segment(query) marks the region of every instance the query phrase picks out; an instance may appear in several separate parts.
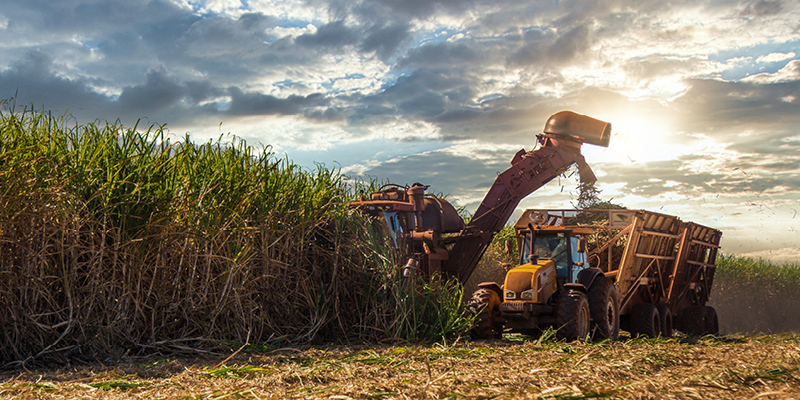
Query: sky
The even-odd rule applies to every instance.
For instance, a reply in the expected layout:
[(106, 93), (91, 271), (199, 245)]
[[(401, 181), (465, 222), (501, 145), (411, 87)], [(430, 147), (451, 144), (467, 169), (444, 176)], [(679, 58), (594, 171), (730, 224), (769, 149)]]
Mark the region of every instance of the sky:
[[(612, 123), (613, 131), (609, 148), (584, 145), (583, 152), (598, 177), (600, 196), (617, 204), (665, 213), (723, 230), (722, 252), (800, 264), (800, 0), (717, 1), (408, 0), (136, 0), (114, 1), (62, 0), (0, 1), (0, 97), (68, 116), (79, 123), (119, 119), (126, 126), (164, 124), (173, 135), (203, 142), (232, 134), (312, 169), (318, 162), (354, 178), (370, 177), (402, 184), (422, 182), (469, 211), (474, 211), (498, 173), (506, 169), (518, 149), (532, 150), (548, 116), (568, 109)], [(523, 200), (515, 217), (525, 208), (571, 208), (576, 196), (577, 174), (568, 173)]]

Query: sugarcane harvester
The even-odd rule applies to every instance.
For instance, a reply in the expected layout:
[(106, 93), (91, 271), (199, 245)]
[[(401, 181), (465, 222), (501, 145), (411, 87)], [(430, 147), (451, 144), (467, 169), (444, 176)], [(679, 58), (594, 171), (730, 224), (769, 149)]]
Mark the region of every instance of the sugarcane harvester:
[[(507, 272), (503, 284), (483, 282), (472, 296), (468, 306), (476, 321), (469, 334), (476, 338), (500, 338), (504, 332), (539, 333), (553, 327), (559, 339), (574, 340), (588, 337), (618, 339), (621, 327), (635, 336), (671, 336), (674, 327), (691, 334), (715, 334), (719, 331), (716, 310), (705, 305), (709, 298), (721, 234), (718, 230), (663, 214), (639, 210), (538, 210), (526, 210), (515, 226), (519, 252), (519, 264)], [(584, 115), (563, 111), (550, 116), (537, 140), (541, 147), (532, 151), (519, 150), (511, 161), (511, 167), (499, 174), (475, 213), (466, 225), (453, 206), (444, 199), (425, 193), (429, 186), (415, 183), (410, 186), (389, 185), (351, 205), (374, 217), (373, 221), (389, 230), (399, 259), (406, 263), (402, 274), (428, 277), (438, 274), (455, 277), (465, 284), (496, 234), (503, 228), (521, 200), (562, 173), (573, 164), (578, 164), (581, 183), (592, 183), (597, 179), (580, 152), (583, 143), (608, 147), (611, 128), (610, 124)], [(600, 212), (600, 217), (582, 221)]]
[(568, 111), (562, 111), (551, 116), (546, 122), (542, 133), (536, 136), (540, 147), (532, 151), (521, 150), (515, 154), (508, 169), (500, 173), (468, 223), (464, 221), (455, 208), (445, 199), (426, 193), (429, 186), (416, 183), (409, 186), (386, 185), (368, 197), (349, 204), (354, 207), (376, 218), (389, 232), (399, 260), (406, 263), (404, 275), (414, 274), (429, 277), (436, 274), (454, 277), (463, 283), (467, 281), (494, 237), (505, 225), (521, 200), (564, 172), (573, 164), (577, 164), (581, 182), (594, 182), (596, 178), (580, 151), (583, 143), (608, 147), (611, 131), (611, 124), (587, 116)]

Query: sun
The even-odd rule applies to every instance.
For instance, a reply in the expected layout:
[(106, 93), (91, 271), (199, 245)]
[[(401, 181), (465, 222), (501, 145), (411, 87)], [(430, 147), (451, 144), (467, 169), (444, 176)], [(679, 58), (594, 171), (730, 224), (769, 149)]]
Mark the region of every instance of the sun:
[(624, 113), (609, 113), (604, 120), (612, 124), (612, 134), (609, 147), (605, 148), (594, 146), (584, 146), (582, 150), (588, 161), (619, 163), (642, 163), (675, 159), (687, 151), (687, 146), (679, 141), (673, 124), (666, 118), (661, 116), (638, 112), (628, 112)]

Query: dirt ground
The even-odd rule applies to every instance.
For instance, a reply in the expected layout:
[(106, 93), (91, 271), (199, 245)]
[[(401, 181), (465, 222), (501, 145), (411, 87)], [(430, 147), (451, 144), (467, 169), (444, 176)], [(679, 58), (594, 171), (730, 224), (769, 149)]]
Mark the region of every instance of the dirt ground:
[(243, 351), (230, 358), (231, 353), (196, 357), (152, 356), (140, 359), (131, 359), (111, 365), (102, 363), (49, 370), (7, 371), (0, 374), (0, 398), (40, 399), (55, 398), (107, 398), (263, 399), (272, 398), (319, 399), (540, 399), (631, 398), (636, 399), (692, 398), (703, 399), (800, 399), (800, 334), (776, 335), (657, 339), (638, 339), (596, 343), (558, 343), (507, 335), (503, 341), (477, 341), (433, 346), (397, 345), (392, 346), (287, 348), (258, 352)]

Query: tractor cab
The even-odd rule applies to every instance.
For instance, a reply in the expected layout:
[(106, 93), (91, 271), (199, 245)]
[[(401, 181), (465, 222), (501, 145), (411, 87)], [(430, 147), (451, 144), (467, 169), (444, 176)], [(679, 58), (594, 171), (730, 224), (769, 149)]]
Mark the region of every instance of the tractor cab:
[[(531, 226), (521, 229), (517, 229), (517, 238), (520, 251), (519, 266), (508, 271), (505, 278), (503, 290), (503, 300), (507, 302), (520, 301), (529, 303), (548, 304), (555, 300), (554, 295), (563, 292), (564, 285), (578, 283), (578, 274), (583, 270), (589, 267), (584, 229), (579, 228), (567, 229), (560, 227), (538, 226)], [(509, 303), (504, 306), (509, 310), (515, 306)]]
[[(549, 260), (554, 263), (557, 277), (561, 283), (575, 283), (579, 272), (589, 267), (585, 238), (579, 233), (572, 230), (535, 228), (522, 233), (520, 251), (520, 265), (531, 263), (537, 263), (541, 260)], [(531, 252), (531, 243), (533, 243), (533, 252)]]

